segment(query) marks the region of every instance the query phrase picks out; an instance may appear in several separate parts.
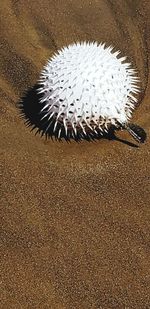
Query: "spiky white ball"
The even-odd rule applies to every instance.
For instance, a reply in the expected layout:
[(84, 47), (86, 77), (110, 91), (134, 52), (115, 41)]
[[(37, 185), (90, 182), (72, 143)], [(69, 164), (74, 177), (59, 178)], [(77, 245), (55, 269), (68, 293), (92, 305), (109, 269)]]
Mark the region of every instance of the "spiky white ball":
[(137, 101), (136, 94), (140, 89), (137, 85), (138, 79), (135, 74), (135, 70), (131, 68), (131, 63), (125, 63), (126, 57), (120, 58), (118, 56), (120, 52), (112, 52), (113, 47), (107, 47), (103, 44), (82, 42), (70, 45), (62, 49), (50, 59), (41, 74), (39, 82), (40, 86), (39, 91), (42, 95), (40, 100), (42, 117), (47, 123), (46, 132), (53, 121), (53, 132), (57, 132), (59, 138), (63, 130), (67, 136), (69, 131), (74, 136), (79, 132), (86, 134), (89, 130), (103, 133), (107, 131), (111, 125), (118, 127), (127, 123), (132, 115), (132, 111), (135, 107)]

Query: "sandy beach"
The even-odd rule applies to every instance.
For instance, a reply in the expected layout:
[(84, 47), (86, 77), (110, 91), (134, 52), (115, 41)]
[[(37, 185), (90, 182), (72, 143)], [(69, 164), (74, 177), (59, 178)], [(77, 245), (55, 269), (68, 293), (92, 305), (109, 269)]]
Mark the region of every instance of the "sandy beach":
[[(0, 109), (1, 147), (1, 218), (2, 223), (1, 242), (1, 292), (2, 296), (1, 309), (31, 309), (148, 309), (150, 305), (149, 282), (150, 277), (149, 262), (149, 204), (150, 196), (149, 181), (150, 169), (149, 158), (150, 146), (149, 142), (150, 78), (149, 71), (150, 27), (148, 19), (150, 8), (149, 1), (143, 0), (135, 1), (127, 0), (82, 0), (52, 0), (25, 0), (3, 0), (1, 6), (1, 82)], [(124, 131), (117, 131), (117, 137), (127, 142), (104, 139), (92, 141), (64, 141), (46, 140), (30, 131), (21, 118), (18, 103), (25, 92), (35, 86), (40, 73), (47, 60), (58, 49), (75, 41), (85, 41), (83, 40), (103, 42), (114, 45), (123, 55), (127, 55), (129, 60), (137, 70), (142, 83), (138, 109), (134, 111), (133, 120), (147, 131), (147, 141), (138, 147), (133, 146), (138, 144)]]

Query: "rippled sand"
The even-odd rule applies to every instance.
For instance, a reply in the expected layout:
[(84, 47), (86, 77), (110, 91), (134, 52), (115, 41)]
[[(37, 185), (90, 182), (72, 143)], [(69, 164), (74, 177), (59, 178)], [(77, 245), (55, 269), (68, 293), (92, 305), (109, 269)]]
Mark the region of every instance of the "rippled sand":
[[(45, 61), (59, 48), (76, 40), (89, 40), (106, 41), (122, 51), (122, 55), (128, 55), (130, 61), (137, 67), (141, 82), (142, 91), (139, 99), (140, 105), (134, 114), (133, 120), (145, 129), (149, 136), (148, 122), (150, 99), (150, 77), (148, 73), (148, 53), (150, 32), (148, 22), (148, 13), (150, 6), (148, 1), (132, 1), (119, 0), (115, 1), (99, 0), (32, 1), (26, 0), (13, 1), (3, 0), (1, 6), (1, 19), (2, 65), (0, 109), (2, 179), (2, 250), (2, 277), (1, 281), (2, 295), (2, 308), (87, 309), (148, 309), (150, 301), (148, 291), (149, 269), (148, 265), (149, 249), (148, 245), (149, 235), (148, 203), (150, 199), (148, 179), (150, 173), (149, 162), (149, 140), (138, 148), (129, 143), (103, 139), (95, 142), (83, 141), (79, 143), (47, 140), (31, 132), (20, 118), (17, 104), (25, 91), (34, 86)], [(117, 132), (118, 137), (133, 143), (127, 132)]]

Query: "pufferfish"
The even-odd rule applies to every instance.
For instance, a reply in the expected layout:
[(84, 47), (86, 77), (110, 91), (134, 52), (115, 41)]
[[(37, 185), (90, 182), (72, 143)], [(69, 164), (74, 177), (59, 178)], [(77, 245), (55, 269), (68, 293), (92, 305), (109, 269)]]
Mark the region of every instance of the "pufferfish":
[(107, 47), (105, 43), (89, 42), (81, 42), (68, 45), (59, 50), (54, 55), (46, 64), (40, 75), (38, 91), (40, 98), (39, 102), (41, 105), (40, 109), (41, 121), (45, 121), (46, 124), (44, 133), (46, 134), (50, 128), (55, 135), (59, 138), (63, 135), (75, 138), (79, 134), (85, 136), (90, 132), (97, 134), (106, 135), (112, 127), (117, 128), (126, 129), (138, 142), (144, 142), (146, 135), (143, 129), (136, 125), (130, 123), (133, 111), (137, 105), (137, 95), (140, 90), (139, 85), (139, 79), (135, 70), (132, 68), (131, 63), (126, 63), (126, 57), (119, 57), (120, 51), (114, 51), (112, 46)]

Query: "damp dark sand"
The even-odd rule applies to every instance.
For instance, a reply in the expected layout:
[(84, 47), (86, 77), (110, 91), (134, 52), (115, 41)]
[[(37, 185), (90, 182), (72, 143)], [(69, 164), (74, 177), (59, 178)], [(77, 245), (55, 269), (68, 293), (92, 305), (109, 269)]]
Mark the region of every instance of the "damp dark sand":
[[(2, 244), (1, 248), (2, 276), (1, 280), (2, 298), (2, 308), (87, 309), (148, 309), (150, 302), (148, 290), (149, 272), (148, 262), (149, 252), (149, 230), (148, 207), (150, 198), (148, 185), (149, 169), (149, 141), (137, 148), (119, 141), (109, 141), (105, 139), (93, 142), (57, 142), (34, 136), (19, 117), (17, 103), (25, 90), (34, 85), (45, 62), (58, 48), (77, 40), (89, 40), (106, 41), (122, 51), (122, 55), (128, 55), (129, 59), (138, 70), (141, 81), (142, 91), (139, 100), (141, 104), (134, 114), (133, 121), (144, 127), (149, 135), (148, 121), (150, 100), (150, 80), (148, 72), (149, 53), (150, 45), (148, 39), (150, 35), (148, 24), (148, 13), (150, 6), (147, 1), (108, 1), (98, 0), (32, 1), (27, 0), (13, 1), (4, 0), (1, 5), (1, 18), (2, 66), (0, 111), (2, 184), (1, 194), (2, 218)], [(124, 131), (116, 134), (122, 139), (133, 142), (132, 138)]]

